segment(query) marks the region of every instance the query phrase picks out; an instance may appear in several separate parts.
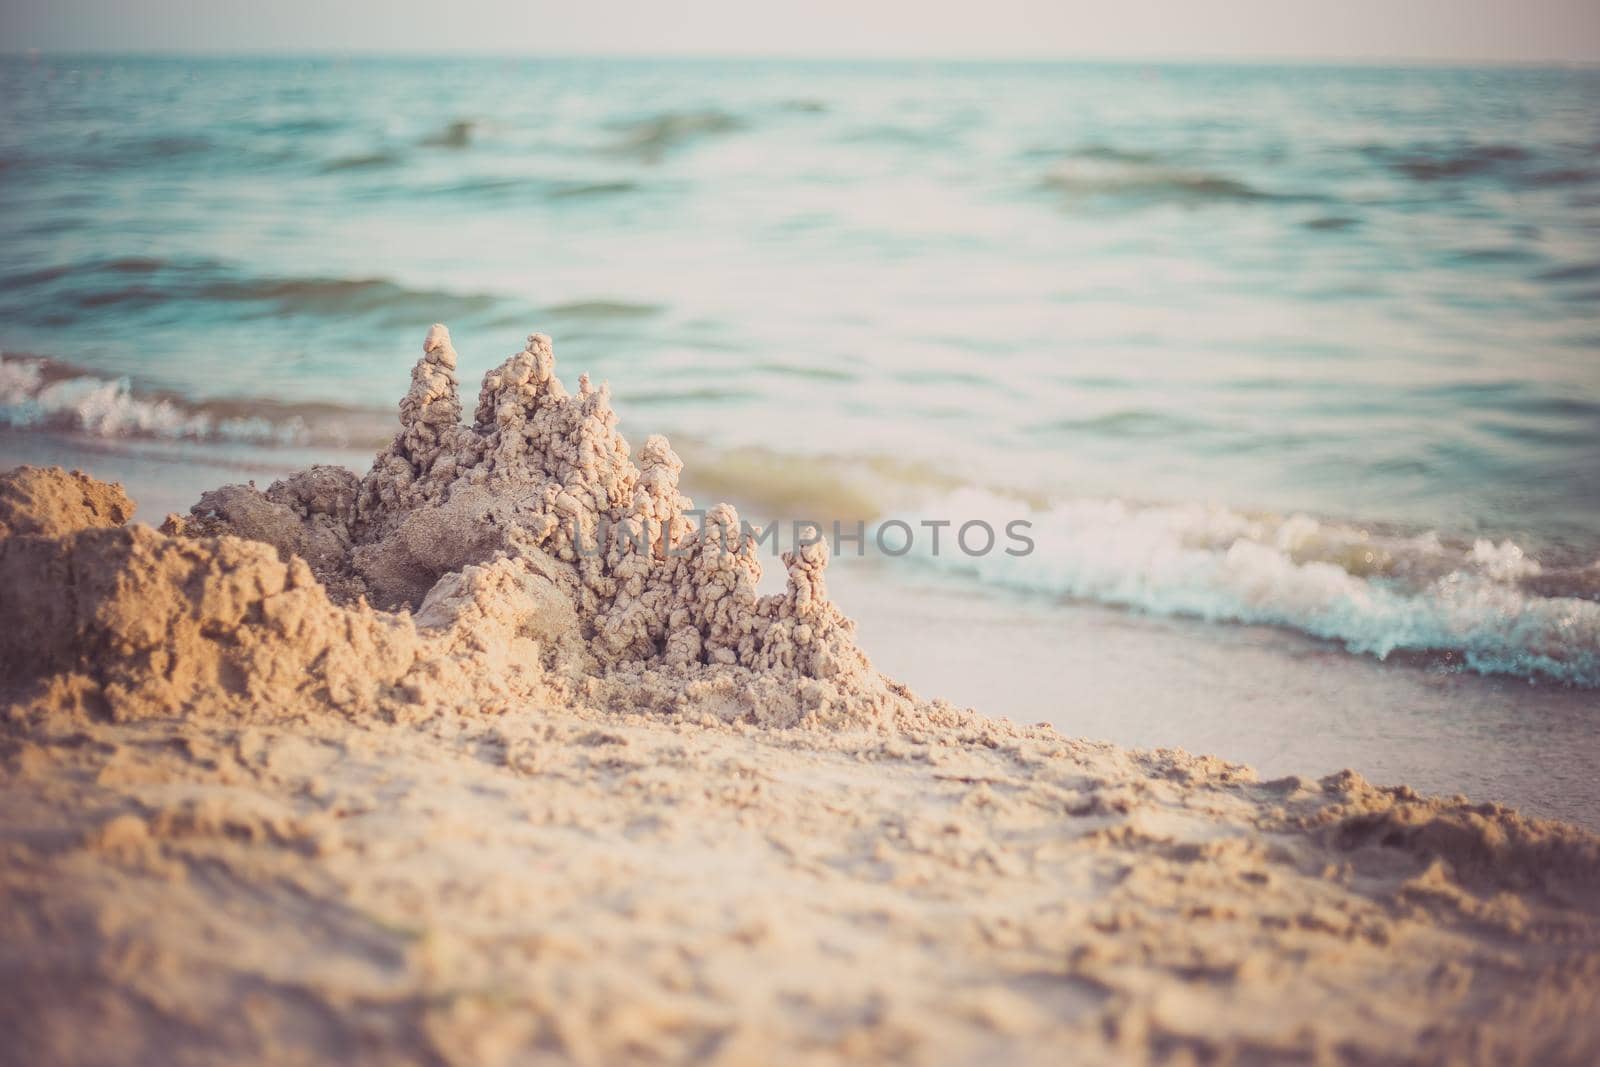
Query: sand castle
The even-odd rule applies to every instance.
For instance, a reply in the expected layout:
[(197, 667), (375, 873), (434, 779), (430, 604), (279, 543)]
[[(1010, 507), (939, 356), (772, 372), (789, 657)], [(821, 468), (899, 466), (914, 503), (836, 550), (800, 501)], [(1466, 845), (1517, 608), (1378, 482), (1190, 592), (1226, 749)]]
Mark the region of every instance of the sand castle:
[(181, 1062), (525, 1063), (704, 1062), (1449, 1062), (1590, 1063), (1600, 1051), (1600, 837), (1500, 808), (1371, 786), (1354, 774), (1261, 782), (1245, 767), (1174, 751), (1130, 752), (920, 699), (872, 669), (824, 588), (825, 544), (789, 552), (787, 591), (761, 597), (755, 544), (728, 506), (691, 524), (677, 457), (660, 436), (631, 458), (602, 387), (564, 391), (544, 336), (486, 376), (473, 423), (463, 423), (449, 333), (435, 326), (401, 407), (401, 429), (365, 476), (318, 466), (267, 488), (223, 487), (159, 529), (127, 524), (133, 506), (119, 488), (56, 469), (0, 474), (0, 1061), (36, 1063)]
[[(12, 635), (7, 654), (19, 668), (46, 671), (65, 665), (70, 650), (95, 663), (106, 703), (119, 718), (210, 699), (220, 678), (245, 707), (275, 702), (289, 692), (359, 711), (394, 702), (481, 701), (489, 688), (559, 700), (615, 693), (655, 703), (700, 700), (724, 718), (868, 722), (910, 707), (905, 697), (875, 675), (853, 641), (853, 626), (827, 599), (823, 577), (828, 551), (822, 540), (785, 553), (789, 587), (782, 595), (757, 596), (761, 568), (754, 538), (729, 505), (719, 505), (695, 527), (677, 481), (683, 465), (663, 436), (650, 437), (633, 463), (607, 394), (584, 377), (575, 396), (555, 376), (550, 340), (541, 335), (485, 377), (473, 423), (462, 424), (454, 350), (444, 326), (430, 329), (400, 410), (401, 430), (363, 478), (339, 467), (315, 466), (265, 490), (234, 484), (205, 494), (187, 517), (171, 516), (160, 531), (117, 528), (128, 510), (61, 511), (57, 525), (112, 526), (8, 556), (5, 576), (24, 603), (50, 599), (48, 587), (64, 579), (80, 587), (115, 576), (141, 575), (139, 583), (120, 581), (90, 618), (51, 617)], [(41, 485), (48, 476), (32, 471), (18, 485)]]

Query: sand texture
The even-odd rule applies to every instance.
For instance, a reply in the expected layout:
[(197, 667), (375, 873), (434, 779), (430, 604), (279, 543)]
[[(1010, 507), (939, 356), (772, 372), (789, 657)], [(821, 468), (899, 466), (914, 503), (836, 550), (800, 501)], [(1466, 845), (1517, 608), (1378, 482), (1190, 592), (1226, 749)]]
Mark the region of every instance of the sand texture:
[(400, 409), (401, 430), (365, 476), (318, 466), (268, 487), (223, 486), (159, 529), (126, 523), (132, 507), (120, 488), (56, 469), (18, 468), (0, 479), (0, 1061), (8, 1064), (1067, 1063), (1377, 1063), (1588, 1064), (1600, 1061), (1600, 837), (1501, 808), (1372, 787), (1355, 774), (1262, 782), (1246, 767), (1175, 751), (1131, 752), (925, 700), (874, 671), (826, 589), (824, 543), (787, 552), (785, 592), (759, 596), (759, 546), (726, 504), (694, 522), (669, 442), (652, 436), (635, 456), (617, 430), (605, 387), (564, 390), (544, 336), (486, 376), (472, 422), (463, 422), (449, 333), (434, 326)]

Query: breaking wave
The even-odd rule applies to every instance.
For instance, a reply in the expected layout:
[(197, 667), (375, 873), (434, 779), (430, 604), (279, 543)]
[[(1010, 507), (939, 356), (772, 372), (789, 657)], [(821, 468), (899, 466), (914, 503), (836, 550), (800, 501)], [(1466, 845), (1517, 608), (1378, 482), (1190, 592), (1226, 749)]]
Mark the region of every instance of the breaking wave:
[(390, 432), (392, 420), (382, 413), (327, 404), (291, 405), (259, 400), (192, 401), (173, 394), (136, 390), (127, 377), (105, 377), (41, 357), (0, 355), (0, 429), (52, 431), (108, 439), (147, 439), (230, 442), (274, 446), (328, 445), (341, 447), (382, 442)]
[(1350, 652), (1378, 657), (1419, 656), (1485, 673), (1540, 678), (1585, 688), (1600, 687), (1600, 563), (1564, 568), (1543, 565), (1511, 540), (1456, 543), (1431, 532), (1414, 535), (1386, 534), (1306, 516), (1253, 516), (1214, 506), (1143, 506), (1120, 500), (1073, 500), (1034, 510), (986, 490), (962, 489), (942, 497), (905, 521), (931, 516), (985, 520), (998, 531), (1014, 518), (1029, 518), (1037, 550), (1023, 557), (928, 552), (925, 538), (916, 558), (930, 566), (965, 572), (988, 584), (1207, 621), (1278, 625), (1338, 643)]

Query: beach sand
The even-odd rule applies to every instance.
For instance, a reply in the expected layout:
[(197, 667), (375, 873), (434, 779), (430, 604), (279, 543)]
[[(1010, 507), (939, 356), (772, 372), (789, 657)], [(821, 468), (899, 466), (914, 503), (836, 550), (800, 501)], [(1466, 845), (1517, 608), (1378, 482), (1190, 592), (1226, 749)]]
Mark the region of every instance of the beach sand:
[[(448, 334), (433, 330), (401, 411), (402, 430), (365, 477), (319, 467), (270, 488), (224, 488), (157, 529), (126, 523), (133, 506), (117, 487), (36, 467), (0, 479), (0, 665), (7, 708), (0, 724), (0, 1022), (5, 1063), (1076, 1062), (1593, 1063), (1600, 1054), (1600, 837), (1569, 824), (1368, 783), (1355, 772), (1271, 779), (1214, 757), (1077, 740), (1051, 724), (1023, 726), (917, 695), (874, 670), (825, 586), (825, 546), (788, 553), (784, 591), (762, 595), (754, 546), (724, 547), (687, 526), (677, 457), (660, 437), (634, 452), (617, 436), (604, 389), (563, 390), (544, 337), (489, 375), (472, 423), (462, 424)], [(605, 516), (614, 523), (604, 556), (578, 551)], [(737, 531), (733, 511), (717, 508), (708, 524)]]

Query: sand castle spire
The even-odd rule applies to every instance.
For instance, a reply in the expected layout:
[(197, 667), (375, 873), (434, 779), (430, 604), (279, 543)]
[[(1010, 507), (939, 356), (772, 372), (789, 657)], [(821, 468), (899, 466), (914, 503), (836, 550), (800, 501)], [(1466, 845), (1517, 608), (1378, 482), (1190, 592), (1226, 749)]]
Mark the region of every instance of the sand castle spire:
[(447, 327), (436, 323), (429, 330), (423, 345), (423, 358), (413, 367), (411, 387), (400, 405), (400, 419), (404, 429), (402, 437), (406, 452), (414, 461), (436, 452), (445, 432), (459, 423), (462, 408), (458, 392), (457, 357)]

